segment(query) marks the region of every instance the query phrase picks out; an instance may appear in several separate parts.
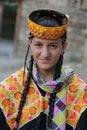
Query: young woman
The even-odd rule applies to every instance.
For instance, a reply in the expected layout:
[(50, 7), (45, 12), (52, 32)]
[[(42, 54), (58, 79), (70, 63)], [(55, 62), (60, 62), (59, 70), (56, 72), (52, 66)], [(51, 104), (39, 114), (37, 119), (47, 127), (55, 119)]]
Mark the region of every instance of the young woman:
[[(26, 55), (24, 69), (23, 68), (18, 71), (10, 76), (0, 83), (0, 130), (86, 130), (87, 128), (86, 122), (87, 118), (86, 119), (87, 112), (86, 108), (87, 104), (87, 86), (85, 82), (78, 77), (72, 69), (66, 66), (63, 66), (63, 56), (65, 52), (68, 43), (66, 42), (67, 36), (67, 29), (69, 22), (68, 16), (62, 13), (49, 9), (39, 9), (34, 11), (29, 15), (28, 22), (30, 33), (28, 43), (28, 50)], [(29, 49), (31, 49), (31, 53), (29, 67), (26, 68), (26, 62)]]

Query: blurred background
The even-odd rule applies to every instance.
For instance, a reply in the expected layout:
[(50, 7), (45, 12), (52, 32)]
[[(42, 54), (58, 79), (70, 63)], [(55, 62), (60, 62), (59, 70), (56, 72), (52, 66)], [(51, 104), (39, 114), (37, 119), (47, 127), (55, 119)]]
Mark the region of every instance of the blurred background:
[(64, 64), (67, 65), (68, 65), (74, 69), (79, 76), (87, 82), (87, 0), (0, 0), (0, 81), (1, 81), (12, 73), (24, 66), (24, 60), (27, 49), (27, 41), (29, 32), (27, 23), (27, 19), (30, 12), (31, 12), (35, 9), (40, 8), (49, 8), (54, 9), (61, 12), (69, 15), (71, 20), (70, 25), (68, 29), (68, 39), (69, 45), (65, 54), (64, 59)]

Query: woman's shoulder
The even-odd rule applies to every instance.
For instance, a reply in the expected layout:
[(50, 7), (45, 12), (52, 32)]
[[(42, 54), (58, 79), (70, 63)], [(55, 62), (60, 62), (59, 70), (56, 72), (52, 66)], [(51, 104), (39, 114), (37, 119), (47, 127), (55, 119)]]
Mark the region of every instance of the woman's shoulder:
[(2, 81), (0, 83), (0, 88), (4, 86), (4, 85), (8, 86), (12, 84), (13, 87), (13, 84), (17, 84), (18, 81), (22, 86), (22, 83), (24, 79), (25, 77), (26, 79), (27, 71), (25, 68), (25, 74), (24, 72), (24, 68), (22, 68), (18, 70), (13, 73), (7, 77)]
[(76, 84), (78, 87), (78, 84), (83, 85), (81, 84), (86, 84), (86, 83), (77, 73), (76, 71), (75, 73), (75, 70), (69, 66), (63, 66), (62, 68), (63, 74), (64, 72), (66, 76), (67, 75), (71, 74), (72, 76), (70, 83), (71, 84)]
[[(9, 117), (10, 115), (9, 110), (11, 113), (15, 113), (16, 112), (16, 108), (19, 104), (20, 99), (21, 95), (22, 92), (24, 87), (23, 83), (24, 69), (25, 68), (22, 68), (20, 69), (6, 78), (1, 82), (0, 83), (0, 107), (3, 111), (6, 117)], [(10, 110), (11, 108), (11, 112)], [(26, 72), (25, 73), (26, 75)]]
[(14, 95), (14, 93), (18, 93), (18, 94), (15, 95), (19, 95), (19, 91), (20, 92), (22, 92), (24, 84), (24, 81), (26, 77), (27, 73), (26, 71), (25, 73), (25, 77), (24, 74), (24, 68), (22, 68), (20, 69), (9, 76), (2, 81), (0, 83), (0, 99), (3, 99), (5, 96), (7, 98), (11, 96), (9, 95)]

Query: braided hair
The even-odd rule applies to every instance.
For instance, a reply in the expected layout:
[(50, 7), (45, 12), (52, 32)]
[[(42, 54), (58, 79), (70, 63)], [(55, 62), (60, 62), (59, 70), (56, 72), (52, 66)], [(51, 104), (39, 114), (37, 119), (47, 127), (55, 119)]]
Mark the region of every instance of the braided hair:
[[(56, 26), (54, 27), (59, 26), (63, 25), (62, 24), (62, 17), (60, 16), (61, 17), (56, 17), (55, 14), (53, 14), (51, 15), (52, 12), (48, 13), (50, 14), (45, 14), (45, 12), (42, 14), (38, 14), (36, 18), (35, 17), (35, 21), (38, 25), (39, 24), (43, 26), (52, 27)], [(54, 107), (56, 97), (56, 93), (52, 93), (51, 95), (50, 93), (49, 106), (49, 111), (48, 115), (47, 124), (48, 128), (52, 128), (52, 122)], [(54, 75), (53, 80), (55, 80), (60, 77), (61, 73), (61, 69), (63, 62), (63, 56), (62, 54), (59, 58), (58, 62), (57, 63)], [(63, 36), (60, 37), (60, 38), (62, 42), (62, 44), (64, 44), (66, 40), (67, 36), (67, 32), (65, 32)]]
[[(50, 93), (49, 106), (49, 110), (47, 122), (48, 128), (52, 128), (52, 121), (54, 108), (55, 101), (56, 97), (56, 93), (52, 93), (51, 95)], [(63, 55), (61, 55), (56, 66), (55, 73), (53, 79), (54, 80), (55, 80), (60, 77), (61, 73), (61, 69), (63, 62)]]
[[(31, 56), (30, 61), (29, 69), (26, 82), (25, 85), (22, 95), (19, 106), (18, 111), (18, 113), (16, 119), (16, 128), (15, 126), (14, 130), (17, 130), (19, 126), (21, 114), (22, 114), (22, 111), (27, 98), (27, 94), (30, 87), (30, 82), (32, 75), (33, 61), (33, 59), (34, 61), (33, 56)], [(50, 15), (43, 14), (39, 15), (38, 13), (38, 16), (35, 16), (35, 22), (43, 26), (54, 27), (62, 25), (61, 20), (62, 22), (61, 17), (59, 19), (55, 17), (55, 15), (54, 14), (50, 16)], [(52, 127), (52, 122), (54, 107), (54, 105), (56, 97), (56, 93), (54, 93), (50, 95), (49, 104), (49, 110), (47, 123), (49, 129), (50, 128)], [(53, 79), (54, 80), (55, 80), (60, 77), (61, 73), (61, 69), (63, 62), (63, 55), (61, 55), (56, 66), (55, 73)], [(66, 39), (66, 31), (65, 34), (61, 37), (59, 38), (61, 39), (63, 44), (65, 43)], [(28, 49), (25, 59), (24, 69), (25, 71), (26, 62), (29, 50), (29, 46)], [(32, 39), (34, 36), (30, 33), (29, 39)]]
[(32, 74), (33, 58), (33, 56), (31, 56), (30, 64), (28, 73), (27, 78), (24, 89), (22, 95), (19, 106), (18, 111), (18, 113), (16, 119), (16, 128), (13, 129), (16, 130), (17, 130), (19, 126), (20, 119), (22, 111), (23, 108), (26, 101), (28, 91), (30, 86), (29, 87), (30, 83), (30, 82)]

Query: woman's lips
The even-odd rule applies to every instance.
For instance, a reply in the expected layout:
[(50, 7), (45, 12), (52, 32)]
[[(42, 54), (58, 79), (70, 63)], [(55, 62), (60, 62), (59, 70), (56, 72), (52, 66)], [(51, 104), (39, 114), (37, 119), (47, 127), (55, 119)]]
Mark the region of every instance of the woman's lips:
[(50, 59), (44, 58), (45, 59), (40, 59), (42, 63), (49, 63), (50, 61)]

